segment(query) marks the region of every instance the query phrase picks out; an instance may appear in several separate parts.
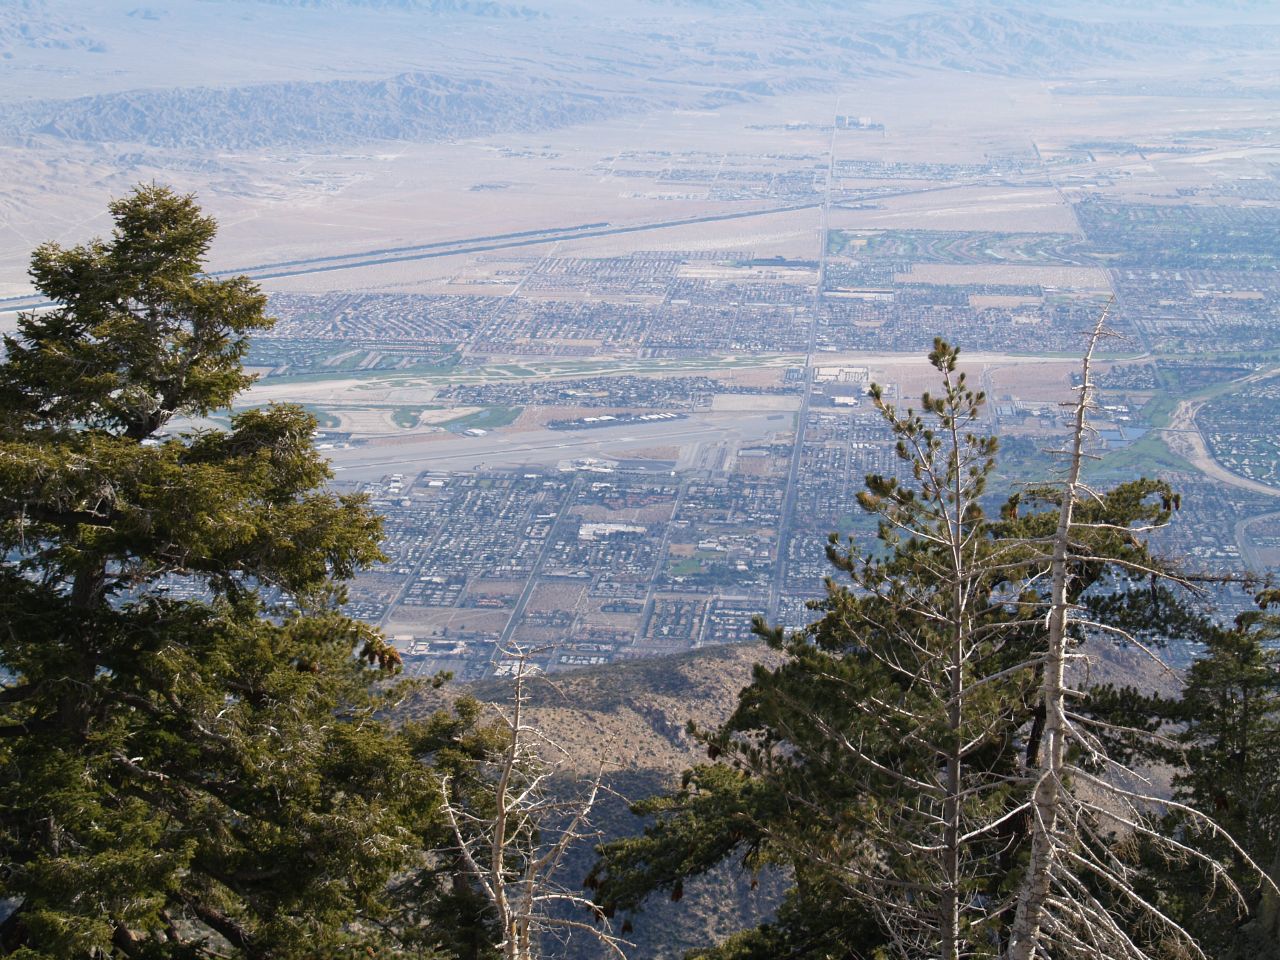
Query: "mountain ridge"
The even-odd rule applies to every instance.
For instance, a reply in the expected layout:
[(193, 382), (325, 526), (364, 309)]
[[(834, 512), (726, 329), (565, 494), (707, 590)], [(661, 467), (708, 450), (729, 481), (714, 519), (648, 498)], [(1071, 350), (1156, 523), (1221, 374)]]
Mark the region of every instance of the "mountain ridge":
[[(704, 16), (742, 6), (744, 0), (694, 0), (669, 6), (692, 20), (656, 31), (654, 0), (629, 19), (614, 11), (589, 32), (554, 14), (557, 9), (485, 0), (210, 0), (203, 10), (281, 10), (255, 26), (263, 60), (276, 32), (288, 26), (290, 48), (303, 49), (312, 29), (333, 32), (348, 22), (334, 10), (386, 11), (391, 18), (360, 17), (350, 23), (352, 49), (373, 48), (388, 30), (399, 31), (401, 61), (418, 65), (381, 77), (357, 76), (321, 77), (301, 62), (288, 71), (294, 78), (218, 84), (158, 83), (84, 96), (11, 99), (0, 105), (0, 141), (23, 144), (42, 138), (54, 141), (146, 144), (153, 147), (232, 151), (273, 147), (330, 146), (382, 141), (431, 142), (508, 132), (529, 132), (677, 108), (711, 109), (890, 72), (943, 69), (999, 76), (1077, 77), (1102, 64), (1135, 65), (1152, 58), (1167, 60), (1201, 49), (1253, 51), (1280, 47), (1277, 28), (1211, 28), (1129, 22), (1087, 22), (1020, 7), (961, 10), (933, 7), (886, 18), (862, 7), (836, 9), (825, 3), (803, 2), (777, 32), (757, 17), (759, 7), (747, 1), (745, 16)], [(40, 0), (22, 0), (34, 27), (0, 20), (0, 39), (26, 33), (93, 50), (101, 46), (95, 35)], [(443, 43), (421, 57), (405, 39), (443, 22), (454, 24)], [(139, 8), (156, 43), (182, 23), (161, 23), (175, 14)], [(478, 60), (470, 51), (477, 29), (493, 32), (491, 54)], [(330, 12), (314, 24), (287, 12), (303, 9)], [(633, 51), (624, 61), (616, 57), (621, 48)]]

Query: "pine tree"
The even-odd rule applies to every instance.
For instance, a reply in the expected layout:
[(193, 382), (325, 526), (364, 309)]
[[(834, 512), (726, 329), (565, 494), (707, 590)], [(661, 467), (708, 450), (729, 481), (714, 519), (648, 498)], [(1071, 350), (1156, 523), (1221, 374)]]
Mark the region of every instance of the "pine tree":
[[(1173, 717), (1184, 724), (1176, 739), (1186, 748), (1185, 765), (1174, 780), (1175, 795), (1202, 810), (1214, 811), (1220, 824), (1247, 847), (1252, 858), (1268, 864), (1280, 849), (1280, 654), (1274, 643), (1280, 636), (1280, 626), (1274, 618), (1259, 611), (1241, 615), (1230, 629), (1213, 626), (1204, 633), (1205, 652), (1187, 671), (1186, 685)], [(1233, 859), (1231, 852), (1223, 850), (1226, 859)]]
[[(55, 308), (22, 316), (0, 367), (0, 895), (14, 907), (0, 927), (0, 950), (28, 958), (370, 955), (388, 949), (381, 927), (390, 877), (418, 865), (439, 821), (431, 781), (406, 741), (380, 720), (389, 692), (374, 682), (395, 668), (395, 653), (374, 630), (341, 614), (342, 579), (379, 558), (380, 525), (361, 497), (326, 493), (327, 466), (311, 448), (315, 420), (296, 406), (275, 406), (232, 414), (229, 429), (170, 433), (171, 420), (225, 409), (250, 381), (240, 365), (250, 335), (269, 326), (263, 295), (245, 278), (215, 279), (200, 272), (216, 227), (189, 198), (152, 185), (111, 204), (112, 238), (67, 249), (47, 243), (32, 258), (31, 275)], [(195, 588), (192, 600), (166, 589), (175, 582)]]
[[(1280, 875), (1280, 653), (1275, 646), (1280, 630), (1274, 615), (1259, 610), (1241, 614), (1231, 626), (1202, 618), (1192, 636), (1204, 645), (1202, 654), (1188, 669), (1180, 698), (1145, 696), (1130, 688), (1100, 690), (1092, 698), (1112, 725), (1142, 725), (1164, 736), (1135, 744), (1140, 755), (1173, 771), (1173, 800), (1185, 807), (1210, 813), (1222, 831), (1204, 829), (1198, 819), (1177, 808), (1169, 810), (1161, 829), (1196, 851), (1199, 857), (1172, 857), (1155, 842), (1144, 844), (1146, 897), (1159, 904), (1217, 960), (1259, 960), (1280, 956), (1280, 901), (1273, 884)], [(1221, 871), (1206, 866), (1201, 857), (1225, 867)], [(1267, 868), (1269, 883), (1252, 864)]]
[[(640, 808), (659, 817), (642, 836), (608, 844), (591, 880), (606, 907), (635, 908), (655, 889), (678, 891), (686, 879), (729, 857), (743, 857), (748, 866), (784, 865), (797, 880), (775, 923), (722, 947), (719, 957), (763, 955), (765, 944), (787, 943), (790, 955), (818, 960), (877, 956), (946, 957), (1000, 954), (1007, 940), (1032, 831), (1029, 789), (1040, 762), (1046, 717), (1039, 694), (1044, 676), (1044, 622), (1051, 603), (1052, 547), (1063, 500), (1059, 488), (1032, 489), (1010, 499), (996, 517), (987, 513), (984, 496), (996, 453), (995, 440), (971, 432), (985, 398), (966, 387), (952, 347), (939, 341), (930, 357), (944, 384), (939, 395), (922, 397), (921, 412), (900, 413), (872, 392), (896, 436), (904, 477), (870, 476), (860, 504), (879, 519), (877, 543), (867, 551), (833, 541), (827, 553), (845, 582), (829, 581), (819, 620), (789, 637), (761, 626), (768, 641), (787, 655), (778, 669), (759, 668), (728, 723), (703, 737), (715, 762), (692, 770), (681, 793)], [(1075, 606), (1094, 588), (1123, 593), (1129, 586), (1128, 570), (1146, 568), (1152, 562), (1133, 529), (1165, 523), (1175, 500), (1161, 482), (1137, 481), (1076, 506), (1079, 535), (1061, 601)]]

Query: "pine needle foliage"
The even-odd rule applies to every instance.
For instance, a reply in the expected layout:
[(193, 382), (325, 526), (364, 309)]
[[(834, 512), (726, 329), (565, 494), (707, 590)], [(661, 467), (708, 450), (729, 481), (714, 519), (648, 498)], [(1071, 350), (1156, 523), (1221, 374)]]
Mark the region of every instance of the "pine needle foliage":
[[(113, 236), (70, 249), (47, 243), (33, 254), (31, 276), (56, 307), (22, 316), (0, 366), (0, 891), (13, 908), (0, 926), (0, 950), (30, 959), (111, 956), (149, 958), (370, 956), (389, 950), (380, 928), (390, 878), (420, 863), (438, 802), (410, 743), (381, 720), (395, 687), (377, 683), (396, 668), (395, 652), (374, 630), (341, 614), (342, 581), (379, 558), (380, 524), (361, 496), (335, 496), (322, 488), (330, 473), (311, 445), (315, 420), (296, 406), (275, 406), (233, 414), (229, 429), (171, 432), (171, 420), (225, 409), (251, 380), (241, 366), (249, 335), (269, 327), (264, 295), (246, 278), (217, 279), (201, 272), (216, 226), (189, 198), (150, 184), (111, 204)], [(177, 581), (195, 589), (191, 600), (165, 589)]]
[[(1229, 626), (1204, 619), (1197, 634), (1204, 652), (1188, 669), (1180, 698), (1145, 695), (1132, 688), (1105, 687), (1090, 694), (1093, 707), (1114, 728), (1140, 731), (1126, 738), (1132, 754), (1172, 772), (1172, 799), (1181, 806), (1168, 811), (1159, 824), (1161, 834), (1177, 838), (1197, 853), (1195, 857), (1171, 857), (1158, 841), (1149, 838), (1141, 846), (1143, 870), (1139, 885), (1142, 895), (1191, 935), (1205, 954), (1218, 960), (1269, 960), (1280, 955), (1280, 899), (1273, 884), (1280, 875), (1280, 649), (1280, 623), (1264, 607), (1275, 599), (1261, 595), (1261, 609), (1243, 613)], [(1208, 829), (1190, 810), (1210, 814), (1217, 829)]]
[[(900, 469), (891, 476), (869, 476), (859, 502), (878, 522), (877, 539), (866, 548), (831, 537), (827, 555), (839, 575), (830, 579), (815, 622), (794, 634), (760, 624), (758, 630), (787, 657), (776, 669), (758, 666), (732, 717), (718, 730), (700, 732), (712, 761), (687, 772), (682, 790), (636, 807), (655, 819), (642, 836), (606, 844), (591, 880), (605, 908), (636, 909), (657, 889), (678, 894), (686, 880), (729, 858), (751, 869), (786, 868), (795, 882), (775, 920), (700, 956), (724, 958), (778, 954), (811, 960), (1000, 956), (1006, 945), (1031, 836), (1029, 793), (1040, 759), (1045, 721), (1041, 691), (1053, 540), (1063, 491), (1048, 485), (1015, 495), (993, 516), (987, 486), (995, 466), (997, 442), (979, 431), (985, 397), (967, 385), (955, 348), (939, 339), (930, 355), (942, 388), (921, 398), (919, 410), (898, 411), (875, 386), (871, 396), (895, 435)], [(1076, 605), (1091, 591), (1122, 593), (1132, 587), (1130, 572), (1153, 562), (1137, 532), (1166, 523), (1175, 505), (1173, 492), (1160, 481), (1135, 481), (1077, 505), (1082, 540), (1073, 555), (1065, 600)]]

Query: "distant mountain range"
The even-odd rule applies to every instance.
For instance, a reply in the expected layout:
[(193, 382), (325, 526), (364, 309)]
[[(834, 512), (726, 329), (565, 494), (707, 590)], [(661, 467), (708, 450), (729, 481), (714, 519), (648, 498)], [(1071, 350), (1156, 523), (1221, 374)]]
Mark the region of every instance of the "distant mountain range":
[(548, 16), (545, 12), (526, 6), (490, 0), (223, 0), (223, 2), (252, 2), (282, 7), (326, 9), (360, 8), (420, 12), (436, 15), (460, 15), (486, 17), (532, 19)]
[[(1227, 69), (1233, 52), (1280, 52), (1280, 26), (1228, 26), (1225, 13), (1205, 23), (1137, 22), (1146, 13), (1128, 3), (1074, 3), (1080, 17), (1050, 16), (1025, 5), (921, 2), (886, 5), (852, 0), (618, 0), (593, 11), (581, 0), (525, 3), (489, 0), (178, 0), (161, 10), (142, 6), (123, 13), (97, 0), (80, 20), (64, 0), (22, 0), (0, 13), (0, 48), (49, 49), (86, 77), (138, 70), (137, 36), (154, 45), (222, 31), (223, 39), (208, 46), (209, 74), (236, 77), (232, 83), (175, 82), (155, 67), (142, 88), (87, 96), (31, 98), (31, 83), (5, 98), (0, 83), (0, 142), (12, 144), (44, 139), (199, 150), (233, 150), (391, 141), (429, 142), (512, 131), (533, 131), (670, 108), (712, 109), (800, 90), (829, 89), (859, 76), (937, 69), (1065, 79), (1113, 66), (1176, 64), (1216, 58)], [(421, 65), (371, 78), (370, 64)], [(1179, 10), (1213, 11), (1212, 0), (1186, 0)], [(1244, 17), (1254, 8), (1248, 0), (1219, 0)], [(255, 69), (299, 79), (254, 81)], [(238, 56), (242, 71), (218, 59), (220, 49)], [(200, 64), (181, 63), (183, 77), (200, 76)], [(41, 79), (56, 72), (41, 66), (30, 75)]]
[(0, 56), (9, 59), (9, 48), (24, 48), (38, 50), (76, 50), (96, 52), (102, 49), (102, 42), (73, 17), (53, 13), (42, 0), (10, 0), (0, 4)]
[(185, 88), (112, 94), (61, 101), (37, 101), (0, 108), (0, 139), (13, 141), (38, 135), (90, 142), (139, 142), (166, 148), (216, 148), (239, 150), (281, 145), (319, 145), (387, 140), (432, 141), (510, 131), (530, 131), (592, 121), (645, 103), (624, 97), (550, 88), (535, 82), (522, 87), (500, 87), (485, 80), (457, 80), (438, 75), (406, 74), (383, 80), (278, 83), (229, 88)]

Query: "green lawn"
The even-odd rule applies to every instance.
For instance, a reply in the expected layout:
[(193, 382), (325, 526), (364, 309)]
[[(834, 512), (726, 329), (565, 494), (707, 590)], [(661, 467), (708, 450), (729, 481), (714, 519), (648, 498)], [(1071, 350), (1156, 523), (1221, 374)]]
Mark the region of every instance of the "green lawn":
[(411, 429), (418, 426), (419, 421), (422, 414), (426, 408), (418, 406), (407, 406), (403, 407), (397, 407), (392, 414), (392, 420), (396, 425), (406, 429)]
[(1131, 445), (1107, 454), (1102, 461), (1093, 463), (1085, 470), (1092, 477), (1113, 477), (1131, 479), (1139, 475), (1157, 476), (1164, 471), (1195, 472), (1193, 465), (1183, 457), (1170, 451), (1159, 436), (1149, 433)]
[(304, 404), (303, 407), (316, 418), (318, 427), (322, 429), (335, 429), (341, 426), (341, 421), (339, 417), (319, 406), (312, 404)]
[(703, 573), (707, 563), (725, 559), (725, 555), (717, 551), (698, 550), (691, 556), (679, 558), (672, 563), (669, 572), (671, 576), (691, 576)]
[(516, 420), (523, 411), (523, 407), (487, 407), (477, 412), (447, 421), (442, 425), (454, 432), (459, 432), (471, 429), (479, 429), (490, 430), (508, 425)]
[(695, 556), (691, 556), (682, 558), (671, 565), (670, 572), (671, 576), (689, 576), (699, 574), (702, 570), (702, 562)]

